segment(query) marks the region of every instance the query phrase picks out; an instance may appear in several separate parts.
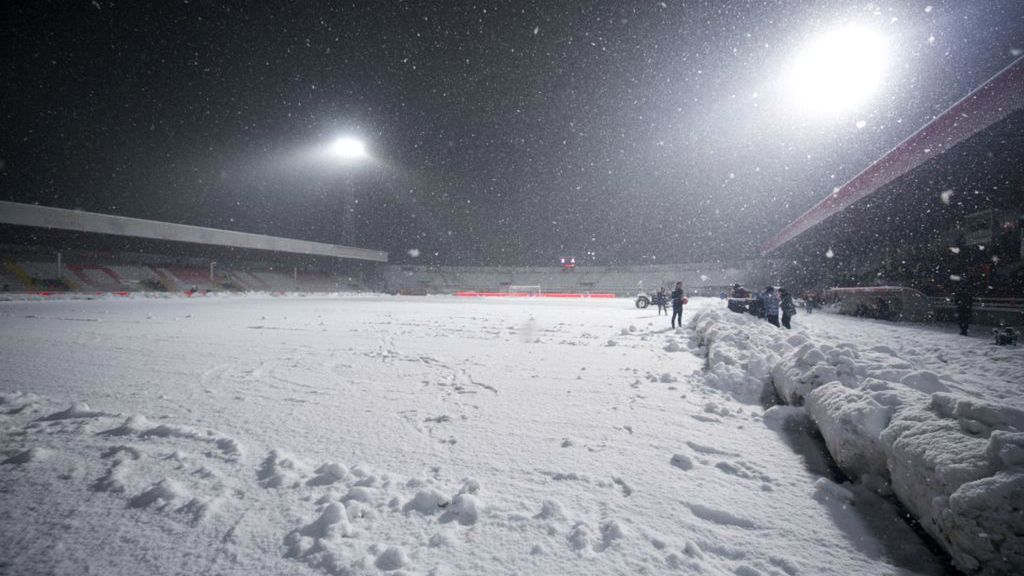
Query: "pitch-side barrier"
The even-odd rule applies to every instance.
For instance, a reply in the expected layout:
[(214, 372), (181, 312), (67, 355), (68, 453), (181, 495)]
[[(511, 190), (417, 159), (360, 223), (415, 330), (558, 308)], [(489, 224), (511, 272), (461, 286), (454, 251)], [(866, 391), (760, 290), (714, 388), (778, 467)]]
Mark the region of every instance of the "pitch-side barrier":
[(538, 294), (526, 292), (487, 292), (465, 291), (459, 291), (454, 294), (459, 297), (484, 297), (507, 298), (550, 298), (573, 299), (612, 299), (617, 297), (614, 293), (540, 293)]

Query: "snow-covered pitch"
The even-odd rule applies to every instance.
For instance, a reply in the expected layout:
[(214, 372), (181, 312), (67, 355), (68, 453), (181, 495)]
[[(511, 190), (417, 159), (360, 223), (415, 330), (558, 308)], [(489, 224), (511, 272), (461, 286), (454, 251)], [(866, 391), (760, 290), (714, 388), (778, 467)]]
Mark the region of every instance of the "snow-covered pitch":
[[(1020, 568), (1022, 463), (1020, 376), (1024, 371), (1024, 349), (997, 348), (936, 330), (821, 315), (798, 315), (791, 333), (725, 310), (721, 300), (694, 299), (684, 312), (685, 328), (671, 331), (668, 317), (634, 309), (630, 301), (560, 301), (338, 295), (331, 297), (228, 297), (0, 303), (0, 574), (603, 574), (858, 575), (947, 573), (946, 561), (901, 518), (898, 497), (963, 569), (999, 574)], [(843, 485), (812, 431), (819, 425), (839, 464), (857, 483)], [(774, 386), (795, 406), (763, 407)]]

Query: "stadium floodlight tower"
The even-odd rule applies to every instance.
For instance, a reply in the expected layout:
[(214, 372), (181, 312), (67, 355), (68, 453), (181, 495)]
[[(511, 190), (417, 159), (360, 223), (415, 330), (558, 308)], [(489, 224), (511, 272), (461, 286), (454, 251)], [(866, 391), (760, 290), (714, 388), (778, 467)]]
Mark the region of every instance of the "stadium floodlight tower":
[(368, 157), (368, 153), (365, 145), (363, 141), (352, 137), (341, 137), (336, 140), (329, 146), (328, 150), (332, 158), (347, 162), (358, 161)]
[(872, 98), (883, 86), (890, 64), (889, 41), (873, 28), (856, 24), (847, 24), (815, 34), (804, 44), (785, 70), (782, 79), (785, 90), (795, 109), (820, 119), (839, 119), (855, 111)]
[(363, 140), (352, 136), (341, 136), (323, 147), (320, 152), (326, 163), (331, 166), (330, 170), (337, 170), (342, 179), (346, 192), (342, 195), (340, 210), (340, 221), (342, 233), (345, 240), (351, 242), (356, 240), (354, 233), (355, 225), (354, 205), (352, 196), (355, 185), (352, 173), (358, 169), (358, 165), (365, 164), (372, 160), (366, 145)]

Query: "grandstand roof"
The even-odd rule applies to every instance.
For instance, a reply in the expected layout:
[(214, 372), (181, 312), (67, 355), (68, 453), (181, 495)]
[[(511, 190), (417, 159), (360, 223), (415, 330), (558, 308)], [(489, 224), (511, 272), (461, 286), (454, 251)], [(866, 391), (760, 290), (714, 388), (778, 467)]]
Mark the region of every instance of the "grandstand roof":
[(1024, 57), (1021, 57), (910, 136), (784, 228), (762, 246), (762, 254), (767, 255), (859, 201), (930, 160), (1024, 107)]
[(0, 223), (92, 233), (248, 249), (380, 262), (388, 262), (388, 252), (294, 239), (119, 216), (4, 201), (0, 201)]

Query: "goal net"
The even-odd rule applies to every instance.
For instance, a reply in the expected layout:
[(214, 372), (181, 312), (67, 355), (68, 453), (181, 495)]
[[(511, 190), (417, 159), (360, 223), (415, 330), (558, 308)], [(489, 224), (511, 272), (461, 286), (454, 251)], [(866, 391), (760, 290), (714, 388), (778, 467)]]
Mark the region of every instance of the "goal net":
[(525, 294), (531, 296), (536, 296), (541, 294), (542, 292), (541, 286), (537, 285), (509, 285), (506, 291), (510, 294)]

